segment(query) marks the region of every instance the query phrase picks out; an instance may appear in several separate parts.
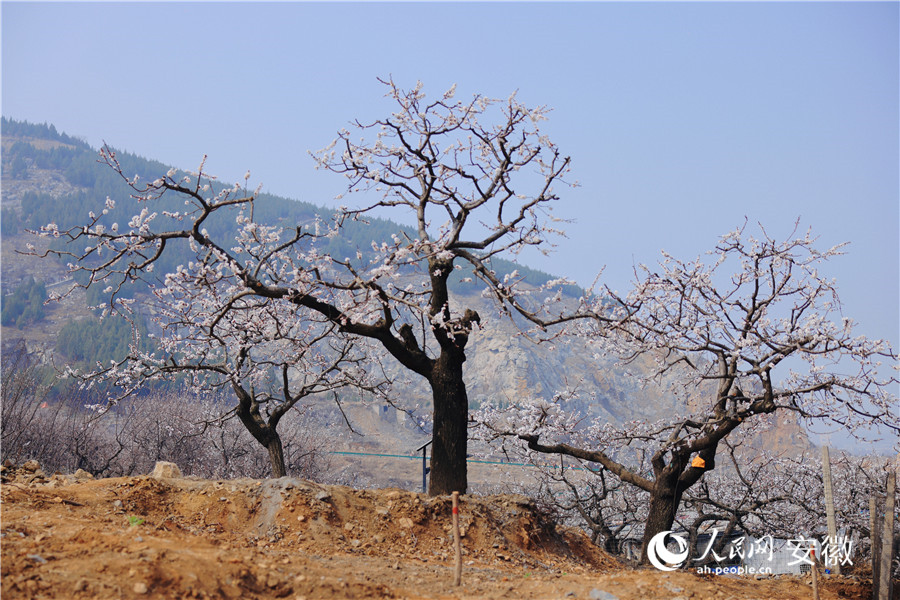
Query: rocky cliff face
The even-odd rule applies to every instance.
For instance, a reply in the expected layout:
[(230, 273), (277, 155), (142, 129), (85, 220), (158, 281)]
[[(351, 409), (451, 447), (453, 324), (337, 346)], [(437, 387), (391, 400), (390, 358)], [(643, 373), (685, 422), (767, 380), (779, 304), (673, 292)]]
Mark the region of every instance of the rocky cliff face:
[(600, 355), (585, 340), (573, 339), (551, 343), (536, 343), (525, 337), (517, 327), (508, 321), (492, 321), (471, 336), (466, 370), (470, 401), (476, 406), (484, 403), (509, 404), (536, 398), (548, 399), (567, 390), (577, 392), (576, 398), (565, 401), (566, 408), (592, 416), (601, 416), (613, 422), (623, 422), (635, 419), (658, 419), (676, 409), (677, 401), (658, 388), (642, 389), (636, 378), (630, 377), (629, 373), (641, 373), (646, 365), (640, 362), (627, 369), (616, 365), (612, 358)]

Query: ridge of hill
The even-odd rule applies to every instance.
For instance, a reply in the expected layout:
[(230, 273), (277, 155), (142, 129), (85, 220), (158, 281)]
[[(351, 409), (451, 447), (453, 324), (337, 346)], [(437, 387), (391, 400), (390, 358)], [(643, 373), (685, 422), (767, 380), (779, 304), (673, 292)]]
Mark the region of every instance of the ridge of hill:
[[(12, 238), (26, 229), (36, 230), (53, 221), (62, 230), (82, 222), (90, 212), (110, 197), (116, 201), (118, 218), (127, 218), (139, 211), (137, 201), (130, 197), (131, 190), (117, 174), (97, 160), (97, 151), (85, 143), (57, 131), (53, 125), (37, 125), (15, 121), (2, 117), (3, 158), (2, 233)], [(399, 232), (414, 235), (413, 229), (382, 218), (372, 217), (363, 222), (349, 222), (342, 227), (341, 235), (327, 240), (321, 251), (338, 257), (353, 256), (360, 250), (365, 261), (369, 258), (372, 241), (390, 240), (390, 235)], [(262, 223), (292, 227), (319, 219), (327, 221), (334, 215), (330, 210), (307, 202), (261, 193), (255, 202), (254, 218)], [(115, 151), (124, 172), (150, 181), (169, 171), (170, 166), (126, 152)], [(537, 286), (555, 278), (551, 275), (504, 259), (492, 259), (492, 266), (500, 277), (517, 270), (526, 283)], [(233, 223), (226, 215), (214, 215), (204, 224), (213, 236), (230, 234)], [(470, 274), (460, 271), (451, 282), (453, 291), (462, 294), (480, 292), (477, 281), (470, 283), (462, 281)], [(173, 253), (166, 263), (157, 265), (162, 270), (188, 260), (190, 255)], [(226, 182), (214, 182), (213, 192), (233, 185)], [(563, 291), (574, 296), (581, 292), (573, 286), (567, 286)], [(100, 223), (109, 226), (114, 216), (101, 217)], [(178, 211), (177, 201), (171, 201), (170, 211)], [(166, 201), (159, 205), (159, 214), (167, 209)]]

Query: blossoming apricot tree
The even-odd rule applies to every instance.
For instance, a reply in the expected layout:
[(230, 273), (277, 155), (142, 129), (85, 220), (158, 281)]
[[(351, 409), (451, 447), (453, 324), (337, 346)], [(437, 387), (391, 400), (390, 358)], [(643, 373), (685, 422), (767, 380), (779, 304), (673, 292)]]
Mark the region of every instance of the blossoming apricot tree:
[[(500, 276), (491, 267), (492, 257), (513, 257), (528, 246), (544, 247), (555, 231), (545, 213), (557, 196), (553, 185), (564, 184), (570, 163), (538, 128), (548, 109), (526, 107), (513, 95), (504, 102), (477, 96), (468, 101), (455, 101), (453, 88), (436, 100), (427, 102), (421, 84), (404, 92), (390, 80), (383, 81), (397, 109), (391, 116), (354, 128), (375, 138), (367, 143), (342, 129), (334, 143), (314, 155), (319, 167), (347, 176), (349, 192), (358, 192), (368, 204), (361, 208), (341, 208), (333, 223), (320, 222), (283, 229), (254, 221), (255, 196), (238, 186), (215, 193), (212, 178), (202, 170), (177, 180), (175, 171), (147, 183), (123, 174), (113, 152), (105, 148), (101, 157), (129, 183), (143, 208), (123, 229), (103, 226), (102, 214), (91, 214), (87, 224), (62, 231), (51, 223), (43, 233), (87, 245), (83, 251), (54, 250), (72, 257), (71, 269), (87, 275), (87, 284), (109, 286), (111, 309), (126, 313), (134, 300), (122, 297), (122, 283), (146, 278), (174, 242), (186, 241), (195, 260), (166, 277), (156, 294), (169, 303), (172, 338), (184, 342), (181, 331), (202, 332), (204, 339), (182, 368), (217, 352), (230, 352), (236, 372), (274, 355), (258, 348), (263, 343), (288, 346), (280, 356), (293, 357), (308, 343), (331, 343), (332, 335), (370, 340), (410, 371), (426, 379), (433, 393), (433, 447), (429, 493), (434, 495), (467, 490), (468, 401), (462, 372), (469, 333), (483, 318), (472, 309), (457, 305), (447, 286), (452, 273), (463, 266), (478, 280), (503, 313), (517, 314), (544, 328), (573, 317), (556, 311), (546, 292), (567, 282), (556, 281), (536, 289), (524, 285), (515, 274)], [(329, 237), (339, 236), (346, 225), (383, 207), (415, 214), (415, 233), (394, 235), (391, 241), (373, 241), (371, 250), (352, 257), (331, 256), (320, 247)], [(206, 224), (232, 209), (236, 215), (234, 236), (215, 236)], [(172, 196), (185, 201), (186, 211), (170, 210)], [(326, 358), (313, 370), (334, 373)], [(258, 427), (250, 401), (248, 427)], [(166, 370), (173, 359), (171, 353), (156, 368)], [(294, 397), (286, 375), (282, 392)], [(273, 365), (285, 372), (292, 367), (287, 361)], [(249, 388), (240, 385), (234, 389), (241, 398)], [(331, 349), (341, 356), (346, 345)], [(205, 344), (214, 339), (216, 351)]]
[[(261, 298), (248, 292), (239, 276), (194, 240), (189, 240), (197, 258), (164, 275), (160, 283), (151, 285), (152, 300), (141, 301), (139, 309), (157, 323), (159, 334), (153, 335), (157, 344), (151, 351), (135, 340), (126, 356), (86, 372), (68, 371), (88, 385), (101, 380), (112, 383), (117, 391), (111, 403), (141, 391), (152, 380), (181, 378), (195, 391), (212, 392), (224, 387), (232, 390), (237, 402), (228, 416), (235, 415), (257, 442), (267, 449), (273, 477), (287, 475), (281, 437), (276, 429), (286, 413), (310, 396), (351, 388), (386, 399), (390, 382), (377, 376), (364, 350), (365, 341), (352, 339), (337, 331), (338, 327), (318, 313), (297, 307), (282, 298)], [(128, 232), (110, 232), (96, 225), (88, 231), (97, 241), (73, 267), (98, 274), (129, 253), (140, 255), (147, 249), (147, 241), (158, 234), (158, 254), (165, 247), (167, 236), (150, 232), (149, 224), (156, 217), (144, 211), (133, 219)], [(274, 255), (280, 239), (276, 229), (254, 223), (239, 211), (236, 221), (244, 227), (229, 251), (245, 258), (244, 268), (286, 269)], [(113, 268), (95, 281), (110, 281), (117, 275), (150, 275), (154, 263), (150, 260), (139, 266), (132, 261), (121, 271)], [(137, 324), (134, 298), (114, 298), (114, 308), (133, 323)], [(199, 202), (199, 187), (173, 186)], [(113, 262), (97, 264), (95, 257), (111, 251)], [(105, 149), (103, 155), (112, 167), (118, 169), (114, 153)], [(233, 189), (220, 194), (218, 206), (226, 206)], [(128, 277), (121, 277), (116, 281), (119, 288)], [(271, 256), (264, 266), (259, 257)], [(116, 286), (110, 285), (105, 291), (116, 292)]]
[[(500, 412), (490, 408), (475, 416), (493, 436), (520, 438), (532, 451), (565, 455), (600, 465), (605, 471), (649, 494), (649, 510), (643, 530), (642, 557), (652, 537), (671, 528), (684, 493), (715, 467), (718, 448), (737, 429), (766, 415), (788, 410), (805, 422), (828, 422), (850, 435), (859, 435), (862, 428), (875, 428), (896, 438), (900, 428), (896, 395), (896, 355), (886, 342), (853, 335), (853, 322), (843, 315), (835, 283), (818, 272), (823, 263), (842, 252), (840, 247), (819, 251), (812, 236), (794, 233), (783, 241), (774, 240), (763, 230), (759, 239), (747, 234), (745, 226), (722, 237), (709, 260), (680, 261), (666, 254), (657, 268), (639, 267), (634, 290), (621, 299), (608, 290), (597, 299), (595, 312), (608, 317), (598, 326), (581, 326), (580, 333), (596, 340), (599, 350), (619, 357), (623, 364), (653, 356), (655, 367), (646, 379), (666, 384), (671, 394), (680, 394), (685, 411), (656, 423), (639, 423), (623, 431), (603, 422), (582, 426), (580, 417), (561, 409), (558, 403), (539, 401)], [(649, 456), (649, 470), (633, 457), (637, 447), (643, 457)]]

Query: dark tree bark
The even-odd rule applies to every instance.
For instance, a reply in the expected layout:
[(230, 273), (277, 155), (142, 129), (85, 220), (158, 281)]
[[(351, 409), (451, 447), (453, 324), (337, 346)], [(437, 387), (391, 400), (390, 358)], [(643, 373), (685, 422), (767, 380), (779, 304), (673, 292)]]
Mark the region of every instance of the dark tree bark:
[(283, 413), (279, 411), (270, 416), (269, 421), (265, 420), (260, 411), (260, 407), (253, 395), (239, 385), (233, 384), (233, 388), (238, 398), (238, 405), (236, 409), (236, 414), (246, 428), (251, 434), (268, 452), (273, 478), (283, 477), (287, 475), (283, 452), (283, 448), (280, 436), (277, 431), (277, 425)]
[(269, 456), (270, 464), (272, 471), (272, 477), (275, 478), (285, 477), (287, 475), (282, 443), (279, 435), (274, 429), (267, 443), (267, 449)]
[(463, 376), (463, 365), (466, 359), (465, 348), (471, 328), (481, 320), (475, 311), (467, 309), (462, 317), (452, 320), (449, 308), (448, 278), (453, 269), (452, 262), (433, 259), (428, 261), (431, 277), (432, 293), (429, 312), (432, 318), (440, 317), (444, 324), (441, 328), (433, 327), (432, 332), (441, 349), (438, 358), (431, 362), (430, 372), (427, 378), (432, 389), (433, 405), (433, 435), (431, 473), (429, 495), (433, 496), (450, 494), (455, 491), (465, 495), (467, 487), (468, 398)]
[(433, 395), (433, 438), (430, 481), (428, 493), (433, 496), (450, 494), (454, 491), (465, 493), (467, 489), (467, 428), (468, 402), (462, 369), (465, 356), (462, 350), (456, 351), (443, 351), (435, 363), (430, 379)]
[[(705, 462), (703, 467), (691, 467), (691, 456), (695, 448), (682, 446), (671, 451), (669, 462), (665, 462), (665, 451), (658, 451), (651, 460), (654, 472), (654, 480), (650, 492), (649, 511), (645, 526), (641, 550), (641, 563), (647, 564), (647, 550), (651, 539), (661, 532), (673, 530), (676, 515), (685, 491), (697, 483), (705, 472), (715, 468), (715, 459), (719, 438), (714, 436), (700, 451), (698, 455)], [(734, 428), (730, 426), (728, 431)]]
[(650, 496), (649, 511), (642, 540), (641, 555), (642, 562), (646, 562), (647, 550), (650, 540), (656, 535), (664, 531), (671, 531), (674, 523), (678, 507), (680, 506), (681, 498), (686, 488), (679, 485), (684, 466), (670, 464), (657, 474)]

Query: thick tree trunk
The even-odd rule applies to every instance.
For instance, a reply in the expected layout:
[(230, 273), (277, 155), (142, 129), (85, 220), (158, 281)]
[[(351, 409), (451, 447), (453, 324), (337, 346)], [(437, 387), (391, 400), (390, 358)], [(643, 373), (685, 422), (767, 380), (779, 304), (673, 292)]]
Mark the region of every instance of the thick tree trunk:
[(273, 479), (287, 476), (283, 452), (283, 446), (279, 435), (273, 430), (272, 434), (266, 446), (268, 451), (271, 469)]
[(268, 452), (273, 479), (286, 476), (286, 466), (284, 460), (282, 443), (276, 427), (281, 415), (271, 417), (271, 423), (267, 423), (260, 413), (259, 406), (248, 392), (239, 385), (235, 384), (233, 386), (239, 401), (236, 411), (237, 416), (248, 431)]
[(250, 431), (254, 438), (267, 450), (268, 454), (273, 478), (279, 478), (287, 475), (283, 452), (283, 445), (277, 430), (267, 425), (260, 427), (257, 425)]
[(680, 502), (683, 490), (677, 490), (678, 472), (670, 473), (667, 478), (657, 479), (655, 489), (651, 493), (649, 511), (642, 540), (641, 553), (641, 564), (647, 564), (647, 552), (650, 540), (656, 535), (665, 531), (671, 531)]
[(651, 494), (649, 512), (642, 541), (641, 554), (641, 561), (645, 563), (647, 559), (647, 550), (650, 540), (654, 536), (664, 531), (670, 531), (674, 522), (677, 503), (672, 495), (663, 495)]
[(463, 364), (465, 357), (462, 349), (456, 350), (445, 349), (435, 363), (430, 379), (433, 395), (433, 437), (430, 482), (428, 492), (431, 496), (450, 494), (455, 491), (465, 494), (467, 489), (467, 440), (468, 402), (466, 388), (463, 379)]
[(733, 422), (728, 429), (721, 429), (717, 438), (713, 439), (697, 454), (703, 461), (702, 466), (694, 466), (690, 464), (691, 453), (684, 449), (672, 453), (669, 463), (665, 465), (663, 452), (658, 452), (652, 459), (655, 477), (654, 486), (651, 492), (649, 512), (642, 541), (641, 556), (641, 563), (648, 563), (647, 550), (651, 539), (659, 533), (672, 530), (673, 526), (684, 492), (699, 481), (704, 472), (714, 470), (718, 441), (737, 425)]

